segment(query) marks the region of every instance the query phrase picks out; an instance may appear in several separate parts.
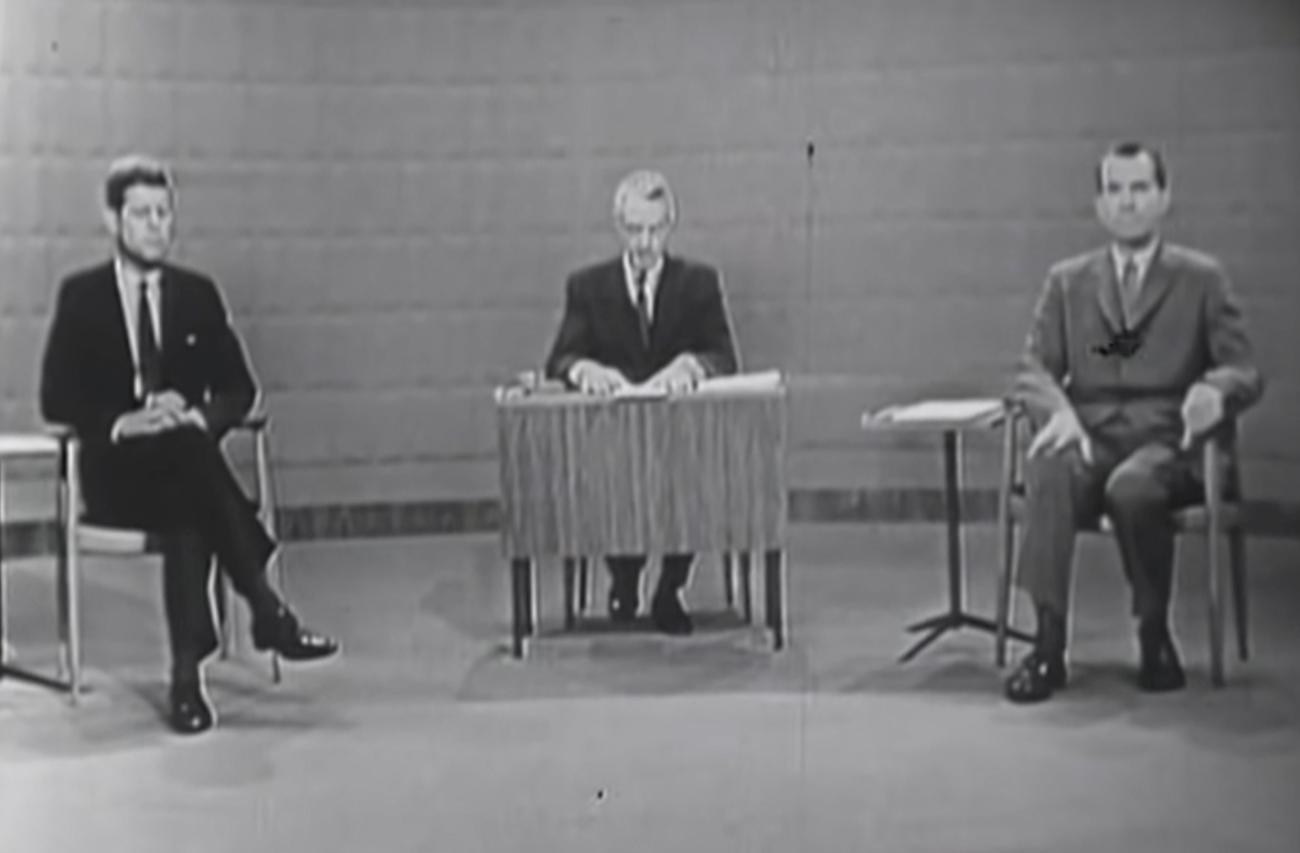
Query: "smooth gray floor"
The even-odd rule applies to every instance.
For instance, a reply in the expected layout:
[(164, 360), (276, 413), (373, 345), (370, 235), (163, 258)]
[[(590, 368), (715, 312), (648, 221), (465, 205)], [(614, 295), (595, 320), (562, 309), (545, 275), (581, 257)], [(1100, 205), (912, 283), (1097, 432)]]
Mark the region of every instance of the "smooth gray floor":
[[(1147, 697), (1131, 686), (1134, 647), (1123, 586), (1110, 542), (1094, 536), (1081, 545), (1071, 687), (1046, 706), (1019, 709), (1002, 701), (989, 638), (969, 631), (949, 637), (906, 667), (893, 662), (908, 640), (901, 627), (943, 605), (941, 527), (799, 526), (794, 529), (790, 578), (792, 647), (772, 656), (761, 634), (724, 615), (716, 557), (702, 558), (689, 595), (704, 628), (686, 640), (611, 631), (597, 622), (584, 634), (559, 636), (559, 573), (550, 565), (540, 580), (544, 635), (523, 663), (506, 657), (507, 595), (495, 538), (483, 536), (315, 544), (288, 549), (292, 597), (309, 621), (342, 637), (345, 654), (333, 663), (291, 670), (282, 686), (270, 685), (265, 662), (247, 652), (209, 667), (210, 692), (221, 717), (216, 731), (191, 740), (171, 735), (159, 717), (165, 690), (157, 563), (96, 559), (87, 564), (85, 634), (92, 692), (76, 710), (54, 694), (10, 681), (0, 683), (0, 851), (510, 851), (514, 850), (885, 851), (1294, 851), (1300, 848), (1300, 636), (1300, 546), (1292, 542), (1251, 542), (1255, 657), (1230, 667), (1226, 691), (1208, 687), (1200, 550), (1182, 554), (1177, 630), (1192, 683), (1183, 693)], [(36, 559), (7, 566), (11, 637), (22, 659), (49, 661), (49, 563)], [(973, 608), (989, 611), (994, 580), (990, 530), (969, 535)]]

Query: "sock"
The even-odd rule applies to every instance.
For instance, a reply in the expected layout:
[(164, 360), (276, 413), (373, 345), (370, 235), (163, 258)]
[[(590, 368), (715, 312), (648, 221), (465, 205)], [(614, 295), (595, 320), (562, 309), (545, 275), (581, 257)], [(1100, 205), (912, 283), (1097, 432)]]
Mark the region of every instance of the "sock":
[(1066, 643), (1066, 626), (1065, 619), (1051, 607), (1040, 604), (1037, 609), (1038, 628), (1035, 646), (1036, 650), (1044, 654), (1056, 657), (1063, 656)]

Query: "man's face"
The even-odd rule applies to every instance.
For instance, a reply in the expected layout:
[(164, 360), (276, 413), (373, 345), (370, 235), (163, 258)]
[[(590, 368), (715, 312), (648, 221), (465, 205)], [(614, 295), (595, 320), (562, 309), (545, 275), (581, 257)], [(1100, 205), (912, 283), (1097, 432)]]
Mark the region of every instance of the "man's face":
[(158, 266), (165, 258), (172, 242), (173, 224), (172, 196), (168, 188), (144, 184), (135, 184), (127, 189), (121, 210), (106, 212), (106, 220), (116, 242), (118, 250), (127, 261), (146, 269)]
[(648, 200), (634, 195), (628, 197), (617, 220), (618, 231), (633, 268), (639, 270), (648, 270), (654, 267), (664, 255), (668, 235), (671, 229), (667, 204), (662, 200)]
[(1099, 220), (1117, 242), (1140, 245), (1156, 233), (1169, 205), (1169, 191), (1157, 185), (1153, 161), (1146, 152), (1130, 157), (1109, 155), (1103, 160), (1101, 168), (1101, 184), (1094, 204)]

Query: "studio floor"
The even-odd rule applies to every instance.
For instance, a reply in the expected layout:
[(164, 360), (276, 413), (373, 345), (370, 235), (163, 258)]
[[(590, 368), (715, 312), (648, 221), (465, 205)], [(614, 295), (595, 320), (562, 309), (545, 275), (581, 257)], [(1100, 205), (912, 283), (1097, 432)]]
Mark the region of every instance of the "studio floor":
[[(1095, 536), (1080, 543), (1070, 686), (1048, 704), (1024, 709), (1004, 702), (989, 636), (969, 631), (949, 635), (906, 666), (895, 661), (910, 639), (903, 626), (944, 607), (943, 534), (939, 526), (797, 525), (792, 532), (789, 581), (791, 646), (773, 655), (763, 632), (726, 613), (716, 556), (700, 557), (687, 598), (700, 627), (689, 639), (610, 630), (600, 617), (575, 635), (562, 633), (559, 567), (544, 565), (539, 581), (542, 633), (523, 662), (509, 658), (506, 572), (492, 535), (313, 543), (286, 548), (290, 596), (311, 625), (339, 635), (345, 650), (333, 663), (289, 669), (278, 687), (242, 631), (234, 657), (208, 665), (209, 693), (220, 715), (216, 730), (191, 740), (171, 734), (162, 723), (166, 671), (157, 562), (92, 559), (85, 565), (85, 648), (90, 692), (75, 710), (61, 696), (10, 680), (0, 683), (0, 849), (7, 853), (199, 851), (1081, 851), (1296, 851), (1300, 845), (1300, 623), (1300, 542), (1262, 539), (1250, 542), (1253, 657), (1246, 665), (1231, 659), (1227, 689), (1209, 687), (1200, 546), (1181, 553), (1176, 628), (1191, 684), (1184, 692), (1150, 697), (1132, 686), (1135, 649), (1124, 587), (1110, 541)], [(10, 641), (21, 662), (52, 662), (50, 562), (34, 558), (6, 566)], [(995, 580), (990, 528), (967, 535), (971, 609), (991, 613)]]

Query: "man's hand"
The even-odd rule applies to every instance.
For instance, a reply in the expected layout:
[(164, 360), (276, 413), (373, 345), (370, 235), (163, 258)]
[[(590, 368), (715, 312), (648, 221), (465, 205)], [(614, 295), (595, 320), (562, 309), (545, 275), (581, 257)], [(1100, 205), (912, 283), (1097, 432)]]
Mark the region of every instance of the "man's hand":
[(112, 436), (116, 439), (156, 435), (179, 426), (181, 422), (179, 413), (159, 407), (146, 407), (125, 413), (118, 418), (113, 427)]
[(147, 396), (146, 401), (146, 408), (155, 408), (174, 414), (176, 418), (175, 426), (193, 425), (203, 431), (207, 431), (207, 422), (205, 417), (199, 409), (190, 406), (180, 393), (173, 390), (167, 390)]
[(1224, 395), (1219, 388), (1204, 382), (1197, 382), (1190, 386), (1181, 407), (1181, 415), (1184, 426), (1183, 435), (1180, 444), (1183, 450), (1190, 449), (1195, 439), (1203, 435), (1214, 427), (1223, 419), (1225, 411)]
[(583, 359), (574, 363), (569, 372), (570, 381), (584, 394), (609, 395), (629, 385), (627, 379), (617, 370), (588, 359)]
[(647, 387), (664, 389), (670, 393), (683, 393), (693, 390), (706, 375), (702, 366), (696, 357), (687, 352), (679, 355), (646, 382)]
[(1040, 431), (1035, 435), (1028, 449), (1028, 458), (1033, 458), (1042, 453), (1054, 455), (1073, 445), (1078, 445), (1080, 454), (1086, 463), (1091, 464), (1094, 460), (1091, 442), (1074, 411), (1068, 407), (1055, 412)]

